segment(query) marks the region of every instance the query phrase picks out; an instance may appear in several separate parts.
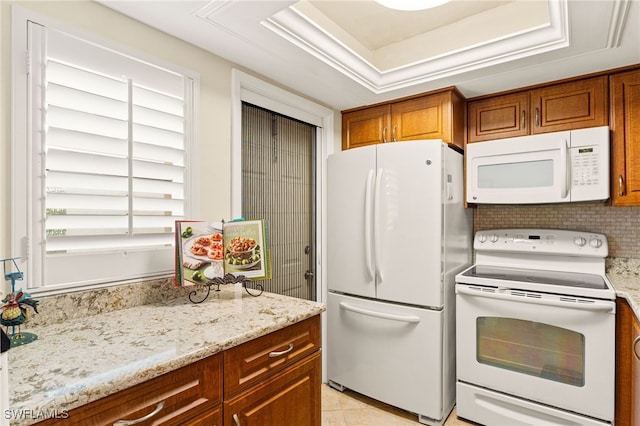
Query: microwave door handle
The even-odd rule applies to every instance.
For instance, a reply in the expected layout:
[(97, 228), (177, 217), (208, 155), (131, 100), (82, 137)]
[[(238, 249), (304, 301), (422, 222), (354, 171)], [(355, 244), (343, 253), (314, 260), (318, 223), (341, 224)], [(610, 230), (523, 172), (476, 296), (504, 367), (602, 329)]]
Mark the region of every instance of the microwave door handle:
[(568, 182), (570, 178), (568, 175), (568, 171), (569, 169), (567, 163), (568, 160), (567, 155), (567, 143), (566, 139), (562, 139), (560, 146), (560, 166), (561, 192), (560, 194), (562, 199), (566, 198), (568, 194)]

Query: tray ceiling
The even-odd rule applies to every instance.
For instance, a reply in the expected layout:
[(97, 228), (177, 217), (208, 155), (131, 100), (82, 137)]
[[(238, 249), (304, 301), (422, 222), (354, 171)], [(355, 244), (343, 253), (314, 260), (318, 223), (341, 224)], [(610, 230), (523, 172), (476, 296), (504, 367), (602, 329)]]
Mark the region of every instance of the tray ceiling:
[(333, 0), (271, 1), (232, 0), (194, 1), (151, 1), (101, 0), (104, 5), (202, 48), (336, 109), (344, 109), (453, 85), (458, 86), (465, 96), (469, 97), (622, 66), (640, 62), (638, 2), (627, 0), (454, 0), (444, 5), (424, 11), (392, 11), (370, 0), (337, 1)]

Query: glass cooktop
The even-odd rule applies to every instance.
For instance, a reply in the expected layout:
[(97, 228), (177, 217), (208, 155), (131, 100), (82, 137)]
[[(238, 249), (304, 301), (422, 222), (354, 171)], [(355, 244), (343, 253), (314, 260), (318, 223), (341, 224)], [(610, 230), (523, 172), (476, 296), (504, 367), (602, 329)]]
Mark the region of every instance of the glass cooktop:
[[(486, 279), (511, 281), (538, 284), (558, 285), (579, 288), (586, 288), (600, 290), (607, 290), (608, 287), (603, 277), (598, 275), (581, 273), (554, 271), (524, 269), (490, 266), (476, 265), (462, 274), (463, 276)], [(499, 285), (497, 282), (493, 285)]]

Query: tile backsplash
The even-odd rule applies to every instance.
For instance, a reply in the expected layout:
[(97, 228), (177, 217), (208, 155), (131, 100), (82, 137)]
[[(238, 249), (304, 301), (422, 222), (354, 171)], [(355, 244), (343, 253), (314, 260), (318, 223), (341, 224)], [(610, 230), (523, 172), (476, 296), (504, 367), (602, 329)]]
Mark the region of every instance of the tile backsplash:
[(505, 228), (534, 228), (563, 229), (585, 231), (606, 234), (609, 244), (609, 258), (640, 258), (640, 206), (628, 207), (612, 207), (602, 203), (594, 202), (588, 203), (533, 205), (478, 205), (474, 211), (474, 231)]

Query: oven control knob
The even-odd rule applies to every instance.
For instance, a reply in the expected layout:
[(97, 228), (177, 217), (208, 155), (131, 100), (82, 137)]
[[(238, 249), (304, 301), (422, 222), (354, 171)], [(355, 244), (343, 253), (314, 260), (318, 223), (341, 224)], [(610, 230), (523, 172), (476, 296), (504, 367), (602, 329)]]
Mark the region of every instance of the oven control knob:
[(487, 238), (485, 234), (480, 234), (479, 233), (478, 238), (479, 243), (485, 243)]
[(591, 247), (596, 248), (598, 248), (602, 246), (602, 241), (598, 238), (593, 238), (595, 239), (591, 239), (589, 243)]
[(574, 239), (574, 243), (578, 246), (582, 247), (583, 246), (587, 243), (586, 242), (585, 238), (581, 237), (575, 237)]
[(497, 242), (498, 240), (498, 235), (494, 234), (493, 233), (490, 237), (490, 241), (493, 243)]

